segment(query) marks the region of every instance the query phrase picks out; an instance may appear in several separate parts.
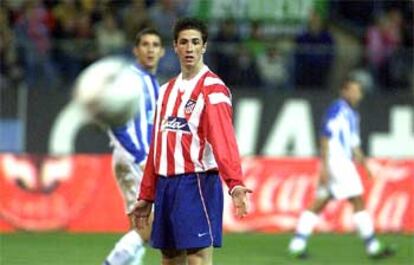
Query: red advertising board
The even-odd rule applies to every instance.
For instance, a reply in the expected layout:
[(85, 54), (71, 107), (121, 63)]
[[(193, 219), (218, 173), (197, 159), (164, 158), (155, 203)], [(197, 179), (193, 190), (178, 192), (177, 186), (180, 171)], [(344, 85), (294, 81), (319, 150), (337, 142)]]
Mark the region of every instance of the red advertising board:
[[(111, 171), (111, 155), (76, 155), (68, 157), (22, 156), (3, 154), (0, 157), (0, 232), (11, 232), (19, 229), (41, 231), (58, 229), (75, 232), (118, 232), (128, 230), (128, 221), (124, 214), (123, 203)], [(255, 158), (243, 158), (244, 181), (254, 192), (250, 197), (250, 214), (242, 219), (235, 218), (232, 211), (231, 200), (225, 188), (224, 230), (230, 232), (253, 231), (270, 232), (289, 231), (293, 229), (301, 211), (310, 205), (315, 196), (315, 188), (318, 175), (319, 160), (312, 158), (308, 159), (278, 158)], [(414, 160), (372, 159), (369, 164), (375, 176), (372, 180), (367, 178), (365, 172), (360, 170), (366, 192), (364, 196), (367, 208), (373, 217), (377, 230), (384, 232), (414, 232)], [(321, 215), (318, 231), (346, 232), (353, 230), (352, 215), (352, 208), (346, 201), (336, 201), (329, 204)]]

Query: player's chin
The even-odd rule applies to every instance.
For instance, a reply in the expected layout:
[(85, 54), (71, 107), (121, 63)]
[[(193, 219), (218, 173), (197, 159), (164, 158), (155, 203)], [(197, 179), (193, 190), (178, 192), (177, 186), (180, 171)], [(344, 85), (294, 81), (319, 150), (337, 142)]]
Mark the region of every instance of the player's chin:
[(184, 61), (183, 66), (187, 67), (185, 68), (190, 68), (195, 66), (195, 63), (192, 61)]
[(144, 64), (145, 67), (149, 69), (149, 68), (153, 68), (156, 64), (156, 60), (154, 59), (147, 59)]

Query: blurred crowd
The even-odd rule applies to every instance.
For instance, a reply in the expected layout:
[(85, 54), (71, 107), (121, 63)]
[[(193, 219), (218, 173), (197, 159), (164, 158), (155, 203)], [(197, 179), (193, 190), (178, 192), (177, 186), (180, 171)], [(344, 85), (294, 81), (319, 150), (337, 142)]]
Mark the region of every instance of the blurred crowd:
[[(330, 77), (351, 50), (339, 50), (338, 34), (351, 35), (352, 43), (362, 49), (352, 67), (356, 69), (353, 73), (361, 78), (368, 89), (375, 91), (390, 91), (408, 89), (413, 86), (413, 1), (376, 1), (372, 0), (356, 1), (330, 0), (327, 14), (311, 12), (307, 22), (294, 34), (274, 34), (268, 30), (269, 21), (240, 21), (231, 17), (217, 21), (210, 21), (211, 29), (210, 46), (206, 61), (229, 85), (252, 90), (259, 89), (268, 92), (280, 90), (318, 90), (331, 89)], [(2, 0), (0, 6), (0, 57), (0, 87), (15, 87), (23, 81), (30, 89), (37, 88), (67, 89), (82, 69), (94, 61), (107, 55), (118, 54), (129, 56), (136, 32), (146, 26), (155, 26), (164, 37), (167, 50), (159, 69), (161, 77), (168, 78), (178, 73), (179, 69), (171, 44), (171, 25), (179, 17), (191, 14), (191, 0)]]

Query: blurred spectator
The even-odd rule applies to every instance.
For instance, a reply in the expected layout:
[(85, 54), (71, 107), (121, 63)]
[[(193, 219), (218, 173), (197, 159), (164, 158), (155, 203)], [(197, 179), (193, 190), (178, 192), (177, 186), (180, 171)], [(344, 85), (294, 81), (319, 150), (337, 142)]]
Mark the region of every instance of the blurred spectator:
[(262, 24), (258, 21), (253, 21), (251, 24), (250, 33), (249, 37), (245, 40), (246, 47), (248, 48), (251, 54), (255, 57), (265, 53), (265, 41), (266, 43), (262, 29)]
[(136, 32), (138, 32), (142, 29), (146, 27), (150, 26), (151, 22), (147, 12), (146, 5), (144, 0), (132, 0), (131, 5), (126, 7), (123, 11), (122, 17), (123, 19), (122, 24), (125, 31), (126, 36), (128, 43), (132, 43), (135, 38)]
[(68, 30), (67, 26), (72, 25), (70, 26), (74, 27), (76, 17), (80, 11), (76, 4), (75, 0), (61, 0), (55, 5), (52, 11), (53, 15), (56, 20), (57, 26), (54, 32), (57, 36), (61, 36), (60, 30), (61, 32), (62, 28), (64, 30)]
[[(57, 19), (57, 29), (55, 32), (55, 38), (54, 57), (64, 82), (67, 83), (74, 79), (80, 71), (80, 61), (76, 44), (74, 40), (75, 40), (77, 33), (77, 15), (69, 16), (64, 19)], [(58, 10), (55, 7), (54, 11)]]
[(0, 28), (0, 62), (0, 89), (5, 88), (16, 88), (18, 84), (22, 77), (22, 71), (18, 63), (18, 60), (16, 48), (15, 37), (13, 32), (10, 28), (9, 19), (8, 14), (5, 9), (0, 9), (0, 25), (2, 25)]
[(273, 45), (268, 45), (264, 53), (258, 55), (257, 60), (258, 71), (264, 88), (266, 92), (271, 92), (277, 89), (287, 89), (288, 81), (288, 73), (285, 60), (280, 52), (274, 43)]
[[(401, 89), (407, 89), (410, 85), (413, 74), (413, 63), (414, 65), (413, 56), (413, 36), (414, 26), (413, 21), (414, 1), (406, 1), (407, 3), (411, 2), (411, 6), (405, 6), (412, 12), (407, 12), (407, 10), (402, 10), (396, 7), (389, 10), (389, 16), (394, 29), (394, 34), (399, 35), (399, 41), (396, 45), (395, 49), (391, 55), (389, 65), (387, 68), (387, 80), (385, 88), (388, 90)], [(405, 8), (404, 4), (401, 8)]]
[(95, 30), (98, 51), (100, 56), (105, 56), (124, 52), (127, 46), (127, 42), (125, 34), (120, 28), (117, 21), (112, 13), (106, 13), (103, 17), (102, 21), (97, 24)]
[(51, 53), (52, 45), (50, 37), (50, 31), (48, 25), (48, 13), (40, 1), (34, 0), (26, 3), (23, 14), (18, 20), (15, 27), (16, 31), (18, 49), (21, 51), (22, 58), (24, 65), (24, 72), (29, 88), (40, 87), (57, 87), (59, 79), (53, 63), (51, 60)]
[(172, 31), (171, 27), (175, 22), (177, 18), (177, 12), (175, 2), (174, 0), (159, 0), (153, 5), (149, 8), (149, 15), (151, 20), (155, 27), (160, 33), (163, 37), (163, 39), (172, 39)]
[(90, 14), (92, 14), (95, 10), (96, 9), (98, 0), (79, 0), (80, 5), (82, 10), (87, 13)]
[(236, 59), (235, 63), (233, 63), (231, 68), (233, 72), (232, 71), (231, 77), (230, 84), (240, 87), (248, 88), (254, 90), (258, 89), (261, 85), (261, 83), (255, 60), (253, 55), (245, 45), (238, 46), (238, 51), (236, 55)]
[(296, 37), (296, 48), (294, 66), (295, 86), (299, 89), (325, 89), (327, 78), (329, 75), (334, 56), (334, 47), (335, 45), (334, 40), (329, 30), (325, 26), (320, 16), (316, 13), (312, 13), (310, 16), (309, 23), (307, 30)]
[(236, 56), (237, 48), (241, 41), (235, 21), (231, 19), (228, 19), (221, 22), (219, 26), (219, 30), (212, 42), (213, 46), (211, 57), (215, 66), (215, 70), (220, 76), (224, 82), (229, 84), (232, 83), (232, 70), (234, 67), (234, 63), (236, 60)]
[(96, 50), (96, 46), (94, 40), (95, 37), (92, 23), (92, 19), (88, 13), (84, 12), (78, 15), (76, 26), (75, 37), (74, 41), (75, 45), (75, 49), (79, 64), (81, 70), (87, 66), (98, 58), (98, 54)]
[(400, 47), (402, 38), (401, 34), (402, 24), (402, 18), (401, 13), (397, 10), (391, 10), (384, 14), (382, 14), (376, 19), (375, 24), (367, 29), (366, 38), (366, 59), (377, 86), (383, 89), (392, 87), (391, 67), (392, 60)]
[(361, 36), (361, 30), (367, 27), (375, 14), (381, 7), (381, 0), (360, 0), (354, 1), (334, 0), (330, 0), (330, 18), (358, 35)]

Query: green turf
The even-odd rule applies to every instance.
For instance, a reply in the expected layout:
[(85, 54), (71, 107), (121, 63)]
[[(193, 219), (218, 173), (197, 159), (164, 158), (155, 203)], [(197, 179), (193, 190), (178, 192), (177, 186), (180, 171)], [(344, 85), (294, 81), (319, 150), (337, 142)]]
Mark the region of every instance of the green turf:
[[(372, 261), (365, 256), (361, 242), (355, 235), (344, 235), (318, 234), (311, 238), (309, 249), (311, 255), (308, 260), (302, 261), (293, 260), (287, 255), (286, 250), (290, 235), (286, 234), (271, 235), (267, 234), (230, 234), (225, 236), (223, 248), (215, 251), (214, 265), (276, 265), (280, 264), (329, 265), (339, 264), (350, 265), (376, 264), (381, 265), (414, 265), (414, 237), (410, 235), (401, 235), (395, 234), (383, 235), (379, 237), (386, 242), (394, 244), (399, 248), (396, 256), (386, 260)], [(43, 233), (17, 233), (0, 235), (0, 265), (89, 265), (100, 264), (107, 253), (120, 235), (114, 234), (91, 234)], [(146, 257), (146, 265), (159, 265), (159, 256), (158, 251), (148, 249)]]

